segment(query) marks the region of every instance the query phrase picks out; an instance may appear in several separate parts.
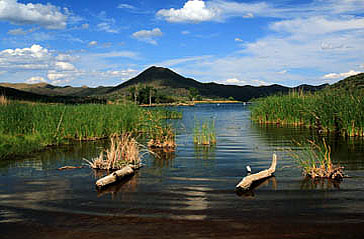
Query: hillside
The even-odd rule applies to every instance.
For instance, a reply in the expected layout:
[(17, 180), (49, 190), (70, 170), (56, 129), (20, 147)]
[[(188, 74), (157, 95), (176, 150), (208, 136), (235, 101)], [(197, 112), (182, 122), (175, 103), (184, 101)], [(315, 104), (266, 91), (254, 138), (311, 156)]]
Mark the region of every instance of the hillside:
[(334, 84), (330, 86), (330, 88), (335, 89), (343, 89), (350, 90), (357, 89), (364, 90), (364, 73), (361, 73), (359, 74), (345, 78), (346, 79), (341, 80)]

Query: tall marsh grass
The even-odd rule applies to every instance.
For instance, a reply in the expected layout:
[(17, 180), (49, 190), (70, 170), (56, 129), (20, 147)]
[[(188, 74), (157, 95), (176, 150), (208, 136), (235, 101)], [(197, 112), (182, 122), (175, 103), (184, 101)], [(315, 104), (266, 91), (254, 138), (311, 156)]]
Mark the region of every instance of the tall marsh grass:
[(79, 105), (45, 104), (28, 104), (12, 102), (9, 104), (4, 104), (0, 106), (0, 135), (1, 139), (0, 146), (0, 159), (40, 149), (48, 145), (55, 145), (67, 142), (71, 140), (92, 140), (109, 137), (115, 134), (120, 135), (126, 132), (137, 135), (143, 133), (147, 133), (145, 126), (150, 124), (149, 128), (155, 127), (155, 124), (160, 122), (149, 122), (149, 115), (153, 118), (161, 118), (165, 117), (165, 113), (143, 109), (133, 104), (123, 105), (103, 105), (99, 104)]
[(272, 96), (259, 99), (251, 106), (251, 116), (252, 120), (262, 123), (268, 123), (275, 124), (314, 127), (323, 132), (334, 132), (346, 136), (364, 136), (364, 93), (360, 91), (328, 90), (322, 90), (324, 91), (313, 93), (292, 92), (288, 95)]

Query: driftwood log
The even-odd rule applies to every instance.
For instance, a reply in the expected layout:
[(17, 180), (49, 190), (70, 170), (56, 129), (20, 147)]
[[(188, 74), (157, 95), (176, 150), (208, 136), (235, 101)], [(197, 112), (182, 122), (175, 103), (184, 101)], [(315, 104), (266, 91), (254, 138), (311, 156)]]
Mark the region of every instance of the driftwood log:
[(134, 170), (133, 168), (129, 166), (125, 166), (125, 167), (110, 174), (96, 181), (96, 186), (99, 188), (104, 187), (128, 176), (130, 176), (134, 174)]
[(253, 182), (264, 179), (264, 178), (271, 177), (275, 171), (276, 169), (277, 160), (277, 156), (275, 153), (273, 154), (272, 163), (269, 169), (264, 170), (254, 174), (249, 175), (243, 178), (236, 186), (237, 189), (248, 190), (252, 184)]

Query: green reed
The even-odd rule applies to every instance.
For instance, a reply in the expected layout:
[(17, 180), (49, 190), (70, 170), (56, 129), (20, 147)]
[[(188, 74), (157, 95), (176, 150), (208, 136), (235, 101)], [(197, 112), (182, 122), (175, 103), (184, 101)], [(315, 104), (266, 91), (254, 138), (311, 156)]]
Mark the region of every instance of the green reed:
[[(119, 135), (128, 132), (136, 135), (146, 131), (143, 129), (148, 122), (147, 112), (152, 112), (132, 104), (126, 105), (103, 105), (99, 104), (79, 105), (45, 104), (28, 104), (13, 102), (9, 104), (0, 105), (0, 134), (1, 138), (0, 147), (0, 158), (3, 158), (40, 149), (48, 145), (55, 145), (68, 142), (70, 140), (93, 140), (108, 137), (115, 134)], [(152, 113), (154, 118), (164, 118), (164, 112), (154, 111)]]
[(251, 108), (251, 118), (255, 121), (262, 123), (267, 123), (287, 125), (297, 125), (317, 128), (324, 132), (333, 132), (340, 133), (345, 136), (364, 136), (364, 96), (362, 91), (353, 91), (335, 90), (331, 89), (313, 93), (293, 92), (287, 95), (271, 96), (259, 99), (255, 102)]
[(210, 120), (206, 120), (203, 122), (197, 121), (195, 118), (195, 121), (193, 133), (193, 138), (194, 144), (199, 145), (215, 145), (216, 143), (216, 138), (215, 121), (211, 119)]

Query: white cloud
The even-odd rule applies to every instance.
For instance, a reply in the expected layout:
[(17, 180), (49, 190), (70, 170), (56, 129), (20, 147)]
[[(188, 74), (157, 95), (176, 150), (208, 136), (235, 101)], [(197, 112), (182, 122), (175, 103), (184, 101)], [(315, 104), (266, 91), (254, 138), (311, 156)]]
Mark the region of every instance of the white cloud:
[(252, 18), (256, 14), (266, 15), (271, 13), (271, 9), (267, 4), (263, 2), (257, 3), (242, 3), (230, 1), (214, 0), (209, 1), (197, 0), (188, 0), (181, 9), (162, 9), (157, 12), (157, 16), (161, 17), (170, 22), (187, 22), (196, 23), (208, 21), (221, 21), (229, 17), (239, 17)]
[(99, 31), (103, 31), (109, 33), (119, 33), (119, 30), (112, 28), (112, 25), (114, 24), (107, 22), (102, 22), (104, 23), (97, 24), (97, 30)]
[(90, 46), (94, 46), (98, 45), (98, 42), (96, 41), (92, 41), (87, 44)]
[(42, 77), (36, 76), (32, 76), (34, 77), (31, 77), (24, 82), (31, 84), (40, 83), (42, 82), (44, 83), (47, 81)]
[(231, 84), (236, 84), (240, 82), (237, 78), (230, 78), (228, 79), (224, 82)]
[(245, 42), (240, 38), (235, 38), (234, 41), (237, 42)]
[(65, 28), (67, 24), (67, 20), (68, 16), (62, 13), (59, 8), (53, 5), (48, 3), (47, 5), (41, 4), (36, 4), (30, 3), (26, 4), (20, 3), (16, 0), (0, 0), (0, 20), (9, 22), (20, 25), (35, 24), (42, 26), (48, 29), (61, 29)]
[(63, 62), (59, 61), (61, 62), (55, 62), (55, 65), (56, 69), (64, 71), (72, 71), (76, 69), (75, 66), (68, 62)]
[(136, 32), (133, 33), (132, 36), (134, 38), (140, 41), (141, 41), (156, 45), (157, 43), (158, 42), (154, 39), (157, 37), (159, 37), (163, 36), (163, 35), (162, 31), (158, 28), (155, 28), (151, 30), (143, 30)]
[(276, 72), (279, 74), (285, 74), (289, 71), (285, 70), (281, 70), (281, 71)]
[(182, 35), (186, 35), (190, 34), (190, 32), (186, 30), (185, 30), (181, 32)]
[(356, 18), (350, 17), (330, 19), (324, 16), (316, 16), (312, 17), (306, 18), (301, 18), (276, 22), (271, 25), (271, 29), (278, 31), (282, 31), (291, 33), (295, 34), (316, 35), (322, 35), (340, 31), (356, 30), (364, 28), (364, 18)]
[(254, 18), (254, 14), (252, 13), (248, 13), (244, 15), (243, 14), (243, 18)]
[(352, 70), (348, 71), (350, 72), (340, 73), (331, 73), (327, 74), (322, 77), (324, 79), (335, 79), (344, 78), (355, 75), (356, 75), (362, 72), (360, 72)]
[(214, 9), (208, 9), (206, 6), (204, 1), (200, 0), (189, 0), (184, 4), (183, 8), (179, 9), (176, 9), (172, 8), (168, 10), (164, 9), (158, 11), (157, 14), (159, 16), (164, 17), (167, 21), (172, 22), (198, 22), (209, 21), (213, 19), (217, 14)]
[(21, 28), (16, 28), (18, 29), (13, 29), (9, 30), (7, 34), (12, 35), (25, 35), (28, 33)]
[(119, 4), (117, 8), (122, 9), (128, 9), (132, 10), (136, 8), (135, 7), (131, 5), (127, 4)]

